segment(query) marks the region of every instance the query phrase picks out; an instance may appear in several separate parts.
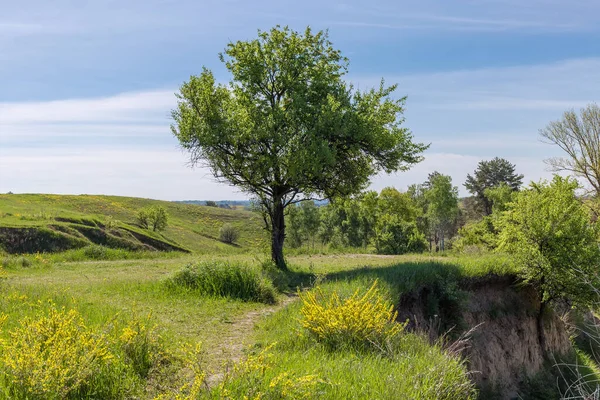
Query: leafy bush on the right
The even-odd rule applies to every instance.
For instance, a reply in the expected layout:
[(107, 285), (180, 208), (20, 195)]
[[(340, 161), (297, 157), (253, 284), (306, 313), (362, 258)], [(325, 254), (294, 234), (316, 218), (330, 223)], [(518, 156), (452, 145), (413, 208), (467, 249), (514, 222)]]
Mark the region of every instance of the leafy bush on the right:
[(405, 324), (396, 323), (397, 312), (393, 310), (393, 304), (388, 304), (380, 294), (375, 281), (368, 291), (361, 295), (357, 289), (351, 297), (341, 300), (336, 291), (326, 300), (324, 293), (319, 289), (299, 294), (303, 304), (301, 312), (303, 318), (302, 325), (312, 337), (332, 349), (348, 347), (362, 349), (385, 344), (403, 331)]
[(237, 228), (230, 224), (225, 224), (220, 228), (219, 232), (220, 240), (225, 243), (230, 244), (232, 244), (236, 242), (239, 238), (239, 232)]
[(167, 286), (171, 288), (183, 288), (205, 296), (216, 296), (234, 298), (246, 301), (253, 301), (267, 303), (276, 303), (276, 294), (272, 283), (263, 277), (258, 270), (242, 264), (217, 261), (203, 261), (197, 264), (190, 264), (176, 273), (167, 282)]
[(600, 287), (600, 249), (598, 243), (599, 224), (590, 222), (589, 213), (575, 193), (579, 185), (576, 180), (555, 175), (551, 182), (532, 183), (528, 189), (518, 193), (499, 219), (499, 248), (514, 254), (521, 266), (519, 273), (526, 281), (532, 281), (538, 284), (543, 306), (550, 301), (562, 298), (587, 307), (597, 300), (596, 288)]

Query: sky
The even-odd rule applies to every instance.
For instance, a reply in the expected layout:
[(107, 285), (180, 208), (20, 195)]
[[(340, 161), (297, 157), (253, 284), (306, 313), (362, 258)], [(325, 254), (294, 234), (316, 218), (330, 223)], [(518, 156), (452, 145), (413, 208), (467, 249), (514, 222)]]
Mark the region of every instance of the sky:
[(314, 29), (328, 29), (332, 43), (351, 61), (347, 79), (362, 90), (378, 84), (381, 78), (398, 85), (397, 97), (407, 96), (405, 122), (417, 141), (431, 144), (424, 161), (405, 172), (373, 177), (371, 188), (377, 190), (390, 185), (404, 191), (409, 184), (422, 182), (435, 170), (451, 175), (462, 196), (467, 195), (463, 183), (480, 161), (502, 156), (514, 163), (527, 182), (552, 177), (542, 160), (562, 154), (555, 147), (540, 141), (538, 131), (570, 109), (578, 110), (591, 102), (600, 103), (600, 2), (596, 0), (492, 0), (348, 1), (226, 0), (202, 1), (114, 0), (92, 1), (70, 0), (0, 0), (0, 193), (110, 194), (172, 200), (195, 199), (245, 199), (249, 196), (226, 184), (215, 182), (209, 170), (189, 167), (188, 157), (170, 131), (170, 110), (176, 106), (175, 93), (181, 84), (207, 66), (222, 83), (230, 79), (217, 54), (231, 41), (255, 39), (258, 29), (267, 30), (278, 24), (302, 31), (308, 24)]

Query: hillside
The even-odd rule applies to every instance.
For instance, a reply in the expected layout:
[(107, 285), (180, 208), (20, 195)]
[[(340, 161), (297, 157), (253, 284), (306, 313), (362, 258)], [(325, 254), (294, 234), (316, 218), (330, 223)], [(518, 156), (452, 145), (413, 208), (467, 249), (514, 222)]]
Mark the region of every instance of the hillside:
[[(96, 195), (3, 194), (0, 198), (0, 244), (7, 252), (14, 253), (34, 252), (43, 250), (54, 251), (82, 247), (92, 243), (133, 250), (146, 250), (185, 251), (197, 253), (238, 253), (256, 249), (263, 245), (264, 235), (258, 216), (250, 212), (138, 198)], [(140, 209), (159, 204), (166, 209), (169, 216), (169, 224), (165, 231), (159, 233), (139, 227), (136, 222), (136, 214)], [(220, 227), (227, 222), (239, 229), (240, 237), (236, 245), (227, 245), (218, 240)]]

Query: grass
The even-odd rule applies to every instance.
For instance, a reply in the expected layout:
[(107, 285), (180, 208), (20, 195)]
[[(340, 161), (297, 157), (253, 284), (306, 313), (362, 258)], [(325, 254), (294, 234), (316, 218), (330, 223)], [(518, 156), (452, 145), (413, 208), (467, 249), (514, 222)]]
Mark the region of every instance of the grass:
[[(227, 390), (233, 399), (239, 393), (249, 393), (253, 390), (269, 393), (276, 398), (308, 396), (322, 398), (474, 398), (475, 394), (463, 363), (442, 344), (431, 345), (426, 338), (404, 331), (381, 352), (352, 349), (332, 349), (316, 341), (304, 332), (301, 323), (301, 303), (297, 300), (271, 315), (260, 317), (274, 309), (272, 305), (244, 300), (220, 292), (204, 293), (195, 289), (168, 290), (165, 284), (187, 265), (223, 268), (226, 283), (244, 266), (253, 278), (278, 280), (281, 288), (298, 285), (308, 287), (317, 284), (326, 296), (336, 291), (341, 297), (349, 297), (358, 289), (363, 291), (377, 280), (380, 293), (386, 302), (396, 304), (401, 294), (432, 282), (448, 282), (465, 278), (474, 279), (491, 274), (501, 275), (514, 273), (516, 266), (506, 257), (498, 255), (483, 257), (433, 257), (425, 255), (391, 256), (363, 255), (305, 255), (289, 257), (290, 272), (284, 275), (263, 267), (262, 259), (248, 254), (213, 254), (209, 256), (162, 253), (159, 258), (104, 260), (79, 259), (80, 250), (58, 255), (31, 255), (32, 264), (25, 267), (16, 263), (5, 271), (7, 278), (0, 282), (0, 309), (9, 316), (0, 331), (0, 338), (8, 339), (8, 331), (16, 328), (24, 318), (37, 315), (31, 304), (53, 302), (59, 307), (76, 309), (89, 327), (99, 332), (118, 316), (121, 328), (136, 315), (149, 316), (151, 324), (156, 326), (162, 348), (155, 350), (159, 356), (142, 380), (135, 395), (140, 398), (153, 398), (161, 393), (170, 396), (191, 379), (189, 365), (184, 356), (185, 350), (201, 342), (204, 350), (202, 367), (207, 377), (224, 376), (221, 385), (213, 384), (212, 392), (203, 389), (197, 394), (201, 398), (218, 398)], [(232, 368), (231, 361), (233, 349), (240, 341), (251, 346), (249, 358)], [(212, 278), (208, 268), (198, 274), (202, 282), (221, 282), (221, 278)], [(255, 321), (259, 321), (257, 329), (252, 330)]]
[(174, 291), (185, 290), (200, 296), (211, 296), (231, 298), (246, 301), (252, 301), (273, 304), (276, 300), (276, 293), (271, 281), (262, 276), (259, 270), (244, 264), (221, 261), (203, 261), (195, 264), (189, 264), (181, 270), (174, 274), (165, 284), (168, 289)]
[[(448, 353), (439, 345), (431, 345), (427, 339), (419, 335), (405, 332), (396, 335), (379, 350), (365, 352), (362, 346), (332, 347), (330, 343), (317, 341), (302, 328), (302, 304), (296, 302), (260, 323), (255, 352), (260, 356), (266, 347), (262, 369), (249, 367), (242, 369), (222, 386), (213, 390), (212, 398), (216, 398), (225, 390), (235, 396), (250, 393), (279, 398), (292, 398), (296, 397), (329, 399), (352, 398), (468, 399), (476, 398), (476, 391), (470, 381), (463, 362), (456, 356)], [(362, 281), (337, 280), (324, 283), (321, 289), (325, 293), (347, 293), (364, 289)], [(276, 384), (286, 378), (288, 397), (282, 395), (283, 389)], [(394, 302), (388, 292), (387, 302)], [(302, 381), (312, 383), (302, 385)], [(281, 390), (274, 394), (274, 389)]]
[[(70, 228), (74, 226), (82, 230), (87, 226), (88, 230), (99, 224), (125, 228), (133, 235), (145, 235), (152, 239), (174, 244), (199, 254), (239, 254), (261, 250), (266, 245), (265, 236), (259, 216), (243, 210), (232, 210), (155, 200), (115, 196), (84, 195), (0, 194), (0, 228), (5, 227), (19, 228), (56, 226)], [(164, 207), (169, 215), (169, 225), (164, 232), (158, 233), (136, 227), (136, 215), (140, 209), (158, 205)], [(229, 224), (239, 231), (240, 236), (235, 245), (223, 244), (219, 239), (219, 229), (225, 224)]]

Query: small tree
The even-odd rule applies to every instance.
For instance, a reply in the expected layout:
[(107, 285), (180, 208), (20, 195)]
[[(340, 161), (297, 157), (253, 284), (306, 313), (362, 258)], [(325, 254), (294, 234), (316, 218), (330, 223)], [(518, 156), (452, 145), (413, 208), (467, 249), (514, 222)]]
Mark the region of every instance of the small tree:
[(216, 201), (208, 200), (206, 201), (205, 202), (205, 206), (212, 207), (219, 207), (218, 203)]
[(222, 225), (219, 231), (220, 240), (225, 243), (230, 244), (234, 244), (239, 238), (239, 232), (237, 228), (230, 224), (225, 224), (223, 225)]
[(541, 347), (545, 352), (546, 344), (543, 323), (543, 315), (548, 303), (559, 298), (566, 298), (577, 304), (589, 306), (594, 297), (593, 287), (599, 287), (600, 255), (597, 226), (591, 223), (588, 213), (574, 193), (579, 184), (573, 179), (556, 176), (551, 182), (532, 183), (529, 189), (518, 193), (513, 201), (499, 219), (498, 224), (500, 230), (499, 237), (500, 249), (515, 254), (521, 267), (519, 272), (525, 281), (532, 282), (540, 289), (541, 303), (538, 316), (538, 336)]
[(168, 225), (168, 216), (167, 212), (165, 208), (161, 206), (152, 206), (154, 207), (145, 208), (138, 211), (137, 218), (138, 224), (142, 227), (146, 229), (151, 229), (154, 231), (161, 231), (165, 229)]
[(307, 240), (310, 240), (314, 250), (315, 238), (318, 234), (318, 231), (320, 223), (320, 212), (319, 208), (315, 205), (314, 201), (305, 201), (300, 204), (300, 208), (302, 212), (302, 222), (303, 230), (305, 234)]
[(459, 213), (458, 202), (458, 188), (452, 185), (451, 177), (440, 174), (436, 174), (431, 176), (428, 188), (425, 193), (425, 197), (428, 203), (428, 211), (427, 209), (428, 219), (432, 228), (437, 231), (440, 239), (440, 250), (445, 251), (445, 235), (449, 230)]
[(149, 228), (150, 224), (150, 213), (148, 208), (146, 208), (138, 211), (136, 218), (138, 223), (142, 228), (147, 229)]
[(260, 32), (256, 40), (231, 42), (219, 57), (233, 77), (228, 84), (219, 84), (207, 68), (183, 84), (178, 95), (178, 107), (171, 113), (174, 120), (172, 131), (184, 149), (189, 151), (192, 164), (204, 164), (210, 168), (215, 178), (227, 182), (256, 197), (263, 207), (271, 236), (271, 258), (281, 268), (286, 269), (283, 251), (285, 236), (285, 208), (299, 200), (298, 196), (331, 198), (356, 194), (368, 185), (370, 177), (381, 171), (390, 172), (407, 169), (422, 159), (421, 154), (428, 146), (414, 142), (409, 131), (403, 125), (404, 98), (392, 98), (396, 85), (386, 87), (383, 82), (376, 88), (362, 92), (344, 80), (349, 61), (331, 43), (326, 32), (313, 33), (309, 27), (302, 33), (285, 28), (276, 27), (267, 32)]
[(161, 231), (167, 228), (168, 222), (168, 216), (167, 212), (165, 208), (161, 206), (156, 206), (151, 209), (150, 217), (150, 221), (153, 231)]
[(584, 178), (592, 186), (594, 195), (600, 198), (600, 107), (594, 103), (582, 109), (579, 116), (572, 110), (564, 113), (562, 120), (552, 122), (539, 132), (542, 137), (550, 143), (556, 145), (566, 153), (566, 157), (551, 158), (545, 161), (555, 171), (568, 171), (578, 177)]
[(515, 165), (505, 159), (497, 157), (489, 161), (483, 161), (479, 162), (478, 166), (473, 175), (468, 174), (467, 179), (464, 185), (470, 193), (475, 196), (479, 210), (485, 215), (491, 215), (493, 203), (485, 194), (485, 190), (496, 187), (504, 183), (513, 191), (517, 191), (522, 184), (523, 175), (515, 174)]

